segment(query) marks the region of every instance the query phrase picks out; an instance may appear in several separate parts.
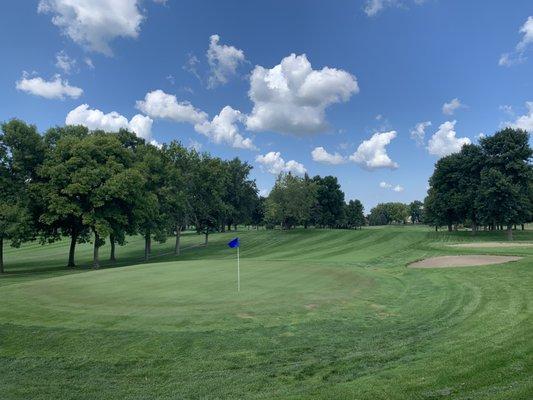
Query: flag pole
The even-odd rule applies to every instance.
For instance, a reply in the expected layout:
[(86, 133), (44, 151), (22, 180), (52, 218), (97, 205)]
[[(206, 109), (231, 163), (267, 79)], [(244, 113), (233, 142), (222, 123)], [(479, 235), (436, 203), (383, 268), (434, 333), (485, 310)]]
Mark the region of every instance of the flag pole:
[(238, 246), (237, 249), (237, 262), (238, 270), (237, 268), (238, 285), (238, 292), (240, 292), (240, 257), (239, 250), (240, 246)]

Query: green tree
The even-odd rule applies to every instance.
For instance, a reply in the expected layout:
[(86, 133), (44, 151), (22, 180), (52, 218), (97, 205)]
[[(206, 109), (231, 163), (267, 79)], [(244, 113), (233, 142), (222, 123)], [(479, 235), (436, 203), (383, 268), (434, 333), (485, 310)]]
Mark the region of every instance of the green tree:
[(281, 174), (278, 177), (274, 186), (266, 201), (265, 208), (265, 218), (271, 224), (280, 224), (283, 229), (290, 229), (299, 224), (304, 224), (310, 219), (312, 206), (316, 203), (316, 194), (317, 188), (315, 182), (310, 181), (288, 174)]
[(50, 225), (60, 227), (71, 235), (71, 247), (75, 245), (77, 236), (88, 229), (94, 234), (93, 268), (100, 267), (99, 249), (104, 242), (104, 238), (112, 232), (113, 227), (127, 225), (125, 210), (130, 208), (143, 184), (143, 176), (133, 168), (134, 154), (123, 146), (115, 135), (102, 132), (95, 132), (82, 137), (66, 134), (57, 139), (53, 148), (48, 152), (40, 173), (43, 182), (40, 187), (46, 208), (42, 220)]
[(332, 228), (340, 225), (344, 216), (344, 193), (343, 193), (336, 177), (330, 176), (321, 177), (316, 175), (313, 179), (316, 185), (317, 209), (318, 213), (316, 222), (318, 225)]
[(362, 227), (365, 223), (364, 212), (364, 208), (361, 202), (357, 200), (350, 200), (345, 206), (345, 219), (347, 227), (356, 229)]
[(411, 219), (412, 224), (423, 222), (423, 210), (424, 206), (422, 202), (417, 200), (415, 200), (409, 204), (409, 212)]
[(250, 179), (249, 176), (252, 169), (251, 165), (236, 158), (225, 163), (227, 170), (227, 180), (224, 198), (224, 202), (227, 208), (226, 221), (228, 230), (231, 230), (232, 224), (236, 229), (238, 224), (244, 223), (246, 221), (250, 220), (257, 197), (257, 189), (255, 181)]
[(37, 179), (37, 173), (44, 156), (44, 144), (35, 126), (30, 126), (19, 120), (15, 119), (1, 125), (0, 140), (0, 273), (4, 272), (3, 251), (4, 240), (9, 240), (12, 246), (17, 247), (25, 241), (34, 239), (36, 232), (34, 206), (31, 200), (29, 186)]
[(192, 198), (191, 202), (193, 209), (193, 214), (194, 222), (197, 232), (204, 235), (205, 239), (204, 243), (207, 245), (210, 232), (218, 231), (224, 222), (224, 218), (227, 214), (226, 204), (224, 203), (225, 193), (227, 185), (228, 175), (227, 169), (221, 159), (212, 157), (207, 154), (201, 154), (199, 162), (196, 171), (194, 171), (193, 181)]

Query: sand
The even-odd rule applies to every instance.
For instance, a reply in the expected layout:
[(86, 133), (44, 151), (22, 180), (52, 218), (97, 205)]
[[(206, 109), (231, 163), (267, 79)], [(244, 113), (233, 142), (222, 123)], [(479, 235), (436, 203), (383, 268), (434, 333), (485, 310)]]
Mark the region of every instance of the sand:
[(470, 248), (496, 248), (519, 247), (533, 247), (533, 243), (523, 242), (476, 242), (472, 243), (466, 243), (447, 245), (451, 247)]
[(459, 267), (476, 266), (496, 264), (506, 263), (507, 262), (520, 260), (523, 257), (511, 256), (474, 255), (462, 255), (458, 256), (447, 256), (433, 257), (412, 263), (407, 266), (410, 268), (442, 268)]

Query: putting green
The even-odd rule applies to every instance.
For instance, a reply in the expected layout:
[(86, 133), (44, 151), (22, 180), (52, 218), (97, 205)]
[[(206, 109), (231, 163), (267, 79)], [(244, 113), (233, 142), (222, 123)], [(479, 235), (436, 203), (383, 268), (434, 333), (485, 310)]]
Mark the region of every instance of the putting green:
[[(483, 250), (490, 254), (518, 255), (524, 258), (503, 268), (494, 266), (431, 270), (407, 269), (407, 263), (431, 256), (480, 253), (480, 249), (450, 248), (447, 243), (472, 240), (465, 233), (434, 233), (423, 227), (391, 227), (348, 231), (313, 230), (241, 232), (241, 292), (237, 294), (235, 252), (224, 245), (234, 233), (213, 235), (209, 247), (189, 247), (178, 259), (166, 254), (173, 244), (155, 246), (155, 252), (163, 254), (147, 264), (139, 263), (141, 240), (134, 238), (118, 252), (126, 266), (95, 271), (79, 270), (72, 274), (60, 271), (67, 244), (58, 244), (41, 248), (34, 245), (7, 251), (12, 273), (0, 280), (0, 351), (2, 399), (50, 399), (301, 398), (422, 399), (427, 398), (522, 399), (533, 393), (533, 318), (531, 314), (533, 303), (533, 248)], [(78, 253), (82, 265), (89, 262), (90, 247), (81, 246)], [(203, 240), (195, 235), (185, 235), (186, 247)], [(516, 232), (522, 240), (533, 240), (533, 231)], [(499, 240), (492, 232), (479, 233), (483, 239)], [(35, 260), (38, 251), (46, 255), (40, 266)]]

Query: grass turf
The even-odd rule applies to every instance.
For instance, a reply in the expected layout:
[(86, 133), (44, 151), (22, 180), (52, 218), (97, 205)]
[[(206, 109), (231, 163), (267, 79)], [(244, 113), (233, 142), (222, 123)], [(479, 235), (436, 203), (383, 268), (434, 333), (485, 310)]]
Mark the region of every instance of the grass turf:
[[(20, 249), (6, 249), (7, 276), (0, 278), (0, 399), (138, 399), (229, 398), (440, 399), (525, 399), (533, 397), (533, 248), (472, 249), (447, 247), (451, 243), (502, 240), (503, 232), (480, 232), (476, 238), (465, 232), (434, 232), (424, 227), (387, 227), (350, 230), (240, 231), (242, 292), (236, 293), (235, 252), (224, 245), (235, 233), (213, 235), (207, 248), (196, 246), (203, 239), (193, 234), (184, 235), (184, 253), (178, 258), (171, 255), (172, 243), (154, 246), (155, 257), (148, 263), (142, 263), (142, 239), (133, 237), (126, 246), (117, 250), (119, 262), (111, 268), (89, 271), (91, 245), (81, 245), (77, 253), (80, 268), (66, 272), (64, 267), (68, 243), (45, 245), (29, 244)], [(504, 265), (432, 270), (411, 270), (405, 264), (429, 256), (453, 254), (503, 254), (523, 256), (522, 260)], [(516, 231), (516, 239), (533, 241), (533, 231)]]

